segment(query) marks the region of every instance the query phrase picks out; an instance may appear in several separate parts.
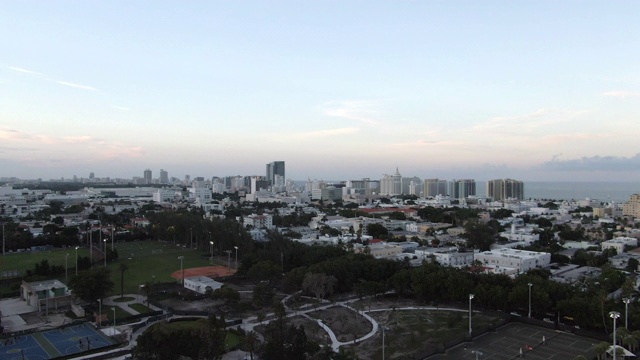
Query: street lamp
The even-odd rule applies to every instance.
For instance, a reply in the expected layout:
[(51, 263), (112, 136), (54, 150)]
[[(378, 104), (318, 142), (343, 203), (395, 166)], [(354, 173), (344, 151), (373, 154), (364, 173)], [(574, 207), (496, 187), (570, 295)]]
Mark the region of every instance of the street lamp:
[(231, 250), (227, 250), (225, 251), (228, 255), (228, 273), (230, 273), (230, 258)]
[(66, 253), (65, 258), (65, 282), (69, 283), (68, 282), (68, 261), (69, 253)]
[(96, 300), (99, 302), (99, 314), (98, 323), (98, 327), (99, 329), (101, 324), (101, 320), (102, 304), (101, 299)]
[(236, 246), (234, 246), (235, 250), (235, 266), (237, 272), (238, 266), (238, 247)]
[(104, 244), (104, 265), (106, 268), (107, 264), (107, 255), (106, 251), (107, 243), (107, 239), (105, 239), (103, 240)]
[(113, 336), (115, 336), (116, 318), (116, 308), (114, 307), (112, 308), (113, 312)]
[(112, 226), (111, 231), (111, 235), (112, 239), (111, 244), (111, 249), (113, 252), (114, 248), (114, 238), (115, 226), (116, 225)]
[(612, 311), (608, 313), (610, 314), (609, 315), (613, 320), (613, 360), (616, 360), (617, 345), (616, 338), (616, 319), (620, 318), (620, 313), (616, 311)]
[(531, 297), (532, 285), (534, 285), (530, 282), (527, 284), (528, 286), (529, 293), (528, 291), (529, 298), (528, 296), (529, 300), (528, 317), (531, 318)]
[(184, 256), (180, 256), (177, 258), (181, 261), (180, 262), (182, 281), (182, 285), (184, 285), (184, 273), (183, 264)]
[[(79, 246), (76, 246), (75, 248), (76, 252), (75, 271), (75, 275), (78, 275), (78, 250)], [(91, 253), (91, 250), (90, 251)]]
[(468, 298), (469, 300), (469, 336), (471, 336), (472, 332), (472, 310), (471, 306), (473, 297), (474, 299), (474, 294), (469, 294)]
[(382, 332), (382, 360), (385, 360), (385, 330), (389, 330), (384, 326), (381, 326)]
[(629, 329), (628, 328), (628, 306), (631, 301), (631, 299), (629, 298), (623, 298), (622, 300), (625, 305), (625, 328)]
[(213, 247), (214, 243), (213, 241), (209, 241), (210, 245), (211, 261), (212, 265), (213, 263)]

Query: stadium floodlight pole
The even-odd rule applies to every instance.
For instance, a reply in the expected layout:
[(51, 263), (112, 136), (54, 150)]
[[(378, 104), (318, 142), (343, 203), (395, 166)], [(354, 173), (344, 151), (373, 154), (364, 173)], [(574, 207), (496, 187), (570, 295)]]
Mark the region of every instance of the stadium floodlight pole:
[(238, 266), (238, 247), (236, 246), (234, 246), (235, 250), (235, 268), (237, 272)]
[(527, 284), (528, 286), (529, 293), (528, 291), (529, 297), (529, 302), (528, 317), (531, 318), (531, 297), (532, 285), (534, 285), (530, 282)]
[(179, 256), (178, 258), (180, 261), (181, 270), (182, 284), (184, 287), (184, 271), (183, 264), (184, 256)]
[(228, 273), (230, 273), (230, 258), (231, 250), (227, 250), (225, 251), (228, 255)]
[(106, 268), (107, 264), (107, 256), (106, 249), (107, 243), (106, 245), (107, 239), (105, 239), (103, 240), (104, 244), (104, 265)]
[(385, 360), (385, 330), (389, 330), (384, 326), (381, 326), (382, 334), (382, 359)]
[(111, 249), (113, 252), (114, 248), (114, 236), (115, 230), (115, 226), (114, 224), (111, 228)]
[(628, 306), (631, 301), (631, 299), (629, 298), (623, 298), (622, 300), (625, 305), (625, 328), (628, 329)]
[(116, 319), (116, 308), (114, 307), (112, 308), (113, 312), (113, 335), (115, 335)]
[(472, 310), (471, 306), (473, 297), (474, 299), (474, 294), (469, 294), (468, 298), (469, 300), (469, 336), (473, 335), (472, 334)]
[(210, 245), (211, 261), (212, 265), (213, 263), (213, 247), (214, 243), (213, 241), (209, 241)]
[(98, 324), (98, 328), (100, 328), (101, 322), (102, 305), (102, 303), (101, 299), (96, 300), (99, 302), (99, 313)]
[(91, 225), (90, 229), (89, 238), (89, 247), (91, 268), (93, 266), (92, 251), (93, 244), (92, 239), (93, 230), (93, 226)]
[(65, 282), (69, 283), (68, 282), (68, 261), (69, 253), (66, 253), (65, 258)]
[(616, 332), (616, 319), (620, 317), (620, 313), (616, 311), (612, 311), (608, 314), (613, 320), (613, 360), (616, 360), (617, 351)]
[(75, 270), (75, 275), (78, 275), (78, 250), (79, 246), (77, 246), (75, 247), (76, 253)]

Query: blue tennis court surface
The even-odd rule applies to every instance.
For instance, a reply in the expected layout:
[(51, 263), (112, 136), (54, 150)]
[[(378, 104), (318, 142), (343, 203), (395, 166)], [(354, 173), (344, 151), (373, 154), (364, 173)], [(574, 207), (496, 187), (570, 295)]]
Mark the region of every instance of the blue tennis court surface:
[(46, 360), (61, 356), (81, 353), (93, 349), (105, 347), (115, 343), (88, 323), (84, 323), (36, 333), (20, 335), (14, 338), (4, 339), (0, 340), (0, 360)]

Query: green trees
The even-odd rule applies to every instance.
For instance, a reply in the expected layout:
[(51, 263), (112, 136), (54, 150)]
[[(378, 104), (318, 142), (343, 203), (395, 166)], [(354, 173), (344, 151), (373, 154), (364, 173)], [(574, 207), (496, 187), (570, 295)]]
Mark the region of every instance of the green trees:
[(110, 277), (110, 271), (106, 268), (103, 267), (79, 273), (71, 278), (68, 285), (75, 295), (77, 297), (87, 302), (91, 302), (104, 297), (113, 290), (114, 284)]
[(297, 327), (288, 323), (285, 310), (282, 304), (278, 303), (275, 311), (277, 318), (266, 326), (265, 333), (265, 343), (260, 352), (260, 358), (266, 360), (279, 360), (283, 359), (292, 360), (305, 360), (315, 353), (319, 350), (319, 345), (307, 339), (303, 326)]
[(133, 349), (133, 354), (136, 359), (149, 360), (173, 360), (188, 357), (192, 359), (220, 359), (226, 351), (225, 344), (226, 334), (223, 321), (211, 316), (207, 320), (203, 320), (191, 326), (182, 326), (178, 327), (171, 324), (159, 323), (151, 327), (138, 337), (137, 344)]
[(366, 225), (366, 233), (374, 238), (381, 238), (389, 234), (388, 233), (387, 229), (381, 224), (375, 223), (371, 223)]
[(497, 230), (490, 226), (481, 222), (477, 219), (467, 220), (464, 226), (465, 232), (462, 236), (467, 239), (468, 245), (481, 251), (488, 251), (497, 238)]

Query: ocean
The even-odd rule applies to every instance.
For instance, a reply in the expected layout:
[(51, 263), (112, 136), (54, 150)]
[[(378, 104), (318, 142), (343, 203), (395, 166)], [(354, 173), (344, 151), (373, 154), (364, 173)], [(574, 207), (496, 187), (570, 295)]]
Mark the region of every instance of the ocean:
[[(534, 198), (532, 199), (575, 200), (582, 200), (588, 198), (607, 202), (614, 201), (619, 203), (628, 201), (631, 194), (640, 194), (640, 182), (544, 182), (524, 181), (525, 199)], [(486, 196), (486, 181), (476, 181), (476, 190), (477, 196)]]

